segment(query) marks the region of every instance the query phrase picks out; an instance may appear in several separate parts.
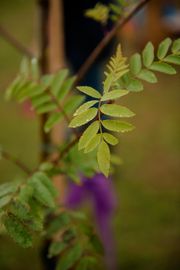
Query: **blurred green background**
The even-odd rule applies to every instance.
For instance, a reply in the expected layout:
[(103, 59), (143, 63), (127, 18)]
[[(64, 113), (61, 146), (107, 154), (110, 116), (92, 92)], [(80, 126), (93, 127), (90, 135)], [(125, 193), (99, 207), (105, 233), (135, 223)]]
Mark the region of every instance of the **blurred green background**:
[[(171, 76), (158, 76), (159, 84), (153, 85), (146, 85), (144, 92), (131, 94), (123, 99), (123, 103), (137, 113), (133, 121), (136, 127), (134, 132), (120, 136), (120, 144), (117, 150), (118, 154), (123, 158), (124, 164), (116, 170), (114, 183), (118, 199), (118, 207), (113, 221), (117, 248), (120, 270), (180, 270), (180, 264), (180, 183), (179, 179), (180, 173), (180, 112), (179, 108), (180, 92), (180, 75)], [(22, 56), (0, 37), (0, 145), (21, 159), (32, 168), (37, 164), (39, 148), (38, 123), (37, 119), (23, 114), (23, 108), (12, 102), (4, 102), (4, 92), (8, 84), (15, 76)], [(35, 0), (31, 1), (16, 0), (12, 1), (0, 0), (0, 22), (25, 44), (29, 46), (33, 45), (36, 36), (37, 12), (35, 6)], [(41, 269), (38, 247), (26, 250), (20, 248), (9, 239), (4, 236), (0, 236), (0, 269), (5, 270)], [(23, 173), (13, 165), (6, 161), (0, 160), (0, 182), (12, 180)]]

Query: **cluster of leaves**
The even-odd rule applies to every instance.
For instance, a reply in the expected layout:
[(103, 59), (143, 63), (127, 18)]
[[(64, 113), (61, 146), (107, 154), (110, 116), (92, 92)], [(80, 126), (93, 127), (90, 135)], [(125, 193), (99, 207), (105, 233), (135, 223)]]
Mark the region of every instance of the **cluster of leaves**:
[(115, 22), (121, 17), (124, 12), (124, 9), (131, 4), (126, 2), (128, 1), (122, 0), (114, 0), (113, 2), (108, 5), (103, 4), (99, 2), (93, 7), (95, 8), (87, 9), (85, 12), (85, 16), (90, 18), (102, 24), (102, 25), (106, 25), (109, 19)]
[(67, 69), (61, 70), (55, 74), (51, 74), (40, 76), (38, 67), (38, 63), (36, 59), (28, 60), (26, 57), (21, 64), (20, 70), (18, 75), (14, 81), (9, 87), (6, 92), (7, 99), (15, 99), (20, 103), (26, 100), (30, 100), (33, 108), (37, 114), (41, 114), (48, 113), (49, 115), (44, 127), (45, 132), (49, 132), (53, 127), (57, 123), (58, 123), (70, 114), (83, 102), (84, 98), (82, 95), (68, 95), (70, 90), (71, 90), (75, 79), (75, 77), (69, 77), (68, 74), (69, 73)]
[[(180, 60), (180, 38), (172, 42), (171, 38), (167, 38), (160, 43), (155, 55), (153, 43), (149, 42), (145, 47), (141, 55), (139, 52), (130, 57), (129, 65), (127, 59), (122, 54), (120, 46), (118, 46), (116, 54), (110, 60), (107, 66), (107, 70), (105, 73), (105, 79), (103, 83), (103, 91), (102, 95), (95, 89), (89, 86), (82, 86), (76, 87), (79, 91), (91, 97), (90, 101), (85, 102), (79, 107), (85, 97), (81, 95), (74, 95), (69, 97), (68, 93), (74, 82), (74, 77), (68, 78), (68, 70), (62, 70), (55, 74), (40, 76), (38, 70), (37, 64), (34, 58), (31, 62), (26, 59), (22, 62), (20, 73), (6, 92), (7, 96), (11, 98), (15, 98), (20, 102), (30, 98), (33, 108), (39, 113), (50, 113), (44, 128), (47, 132), (64, 118), (69, 122), (69, 118), (68, 114), (74, 112), (74, 117), (70, 122), (69, 127), (76, 128), (88, 123), (88, 126), (80, 137), (78, 145), (78, 150), (83, 150), (84, 153), (89, 153), (95, 150), (96, 152), (99, 169), (106, 177), (109, 176), (111, 156), (109, 146), (118, 144), (118, 138), (108, 132), (110, 131), (121, 132), (130, 131), (134, 129), (133, 125), (125, 121), (118, 119), (110, 119), (110, 117), (117, 118), (127, 118), (135, 115), (132, 111), (125, 107), (115, 103), (116, 100), (126, 95), (131, 91), (143, 91), (143, 85), (141, 81), (145, 81), (156, 84), (157, 80), (154, 70), (167, 74), (174, 74), (177, 72), (171, 64), (179, 64)], [(77, 166), (68, 155), (64, 161), (65, 166), (62, 172), (68, 174), (71, 178), (77, 182), (79, 173), (84, 172), (84, 168)], [(90, 170), (97, 171), (97, 166), (94, 164)], [(90, 160), (94, 160), (94, 155), (89, 155)]]
[(31, 176), (26, 183), (18, 182), (11, 182), (0, 185), (0, 220), (7, 232), (17, 243), (26, 248), (32, 246), (33, 238), (37, 233), (49, 239), (53, 239), (49, 247), (48, 258), (59, 257), (56, 269), (66, 270), (69, 269), (76, 264), (76, 269), (88, 269), (97, 265), (100, 257), (103, 253), (103, 248), (91, 225), (90, 225), (83, 214), (78, 212), (63, 210), (61, 213), (56, 206), (55, 198), (57, 197), (57, 191), (46, 173), (42, 171), (38, 171)]
[[(126, 63), (126, 58), (122, 56), (121, 48), (118, 46), (116, 54), (111, 58), (109, 63), (107, 66), (108, 71), (104, 73), (106, 77), (103, 83), (103, 93), (101, 96), (100, 92), (88, 86), (81, 86), (77, 87), (78, 90), (95, 99), (85, 103), (78, 108), (74, 113), (74, 117), (68, 126), (74, 128), (84, 125), (93, 120), (89, 126), (85, 130), (80, 138), (78, 145), (79, 150), (83, 150), (85, 154), (97, 149), (97, 158), (100, 171), (103, 172), (106, 177), (109, 175), (110, 165), (110, 152), (109, 145), (115, 145), (118, 143), (118, 139), (116, 137), (109, 133), (109, 131), (124, 132), (131, 131), (134, 127), (130, 123), (120, 120), (116, 120), (104, 119), (103, 115), (110, 117), (122, 118), (131, 117), (135, 114), (127, 108), (114, 103), (114, 101), (123, 96), (129, 93), (127, 90), (117, 89), (117, 82), (124, 74), (128, 72), (128, 67)], [(99, 107), (94, 107), (97, 103)]]
[(28, 179), (26, 183), (18, 182), (11, 182), (0, 185), (0, 214), (1, 222), (9, 235), (19, 244), (24, 247), (28, 247), (32, 246), (33, 239), (33, 235), (38, 232), (40, 233), (43, 231), (43, 227), (44, 219), (46, 215), (48, 210), (55, 208), (55, 200), (57, 192), (51, 181), (47, 175), (43, 172), (40, 171), (35, 173)]
[[(118, 82), (120, 87), (124, 88), (130, 91), (136, 91), (134, 92), (142, 91), (144, 88), (142, 81), (150, 83), (157, 83), (157, 78), (154, 72), (159, 72), (170, 75), (176, 74), (176, 69), (170, 64), (180, 65), (180, 39), (178, 39), (173, 42), (170, 38), (167, 38), (161, 42), (158, 47), (156, 54), (155, 53), (154, 47), (152, 43), (148, 42), (141, 54), (137, 53), (131, 56), (129, 64), (129, 72), (122, 76)], [(170, 54), (168, 53), (170, 50)]]
[(62, 211), (54, 216), (52, 220), (47, 229), (47, 235), (51, 240), (52, 236), (54, 240), (49, 247), (48, 258), (57, 257), (57, 263), (56, 270), (66, 270), (72, 268), (78, 270), (85, 269), (91, 269), (97, 266), (100, 257), (103, 253), (103, 248), (92, 227), (93, 226), (88, 225), (85, 216), (81, 213), (73, 211)]
[[(118, 138), (110, 132), (127, 132), (133, 130), (135, 126), (119, 118), (128, 118), (135, 115), (132, 111), (115, 102), (132, 91), (138, 92), (144, 89), (141, 81), (157, 83), (156, 71), (171, 75), (177, 73), (172, 64), (180, 64), (180, 39), (173, 41), (168, 38), (161, 42), (155, 54), (152, 43), (148, 43), (141, 54), (134, 54), (127, 64), (127, 58), (122, 55), (121, 47), (118, 46), (116, 53), (109, 61), (103, 83), (103, 91), (98, 91), (90, 86), (80, 86), (76, 89), (92, 99), (83, 103), (85, 97), (81, 95), (69, 96), (69, 90), (73, 87), (74, 77), (68, 77), (68, 70), (62, 70), (55, 74), (42, 76), (39, 73), (37, 61), (24, 59), (21, 66), (19, 75), (6, 91), (7, 98), (14, 98), (20, 102), (30, 99), (34, 110), (40, 114), (48, 113), (48, 119), (44, 127), (46, 132), (50, 131), (52, 127), (63, 119), (68, 117), (69, 127), (74, 128), (86, 125), (84, 130), (79, 139), (78, 145), (71, 146), (61, 160), (61, 166), (57, 169), (52, 162), (41, 164), (40, 169), (30, 176), (26, 183), (18, 182), (7, 183), (0, 186), (0, 216), (1, 222), (9, 235), (18, 243), (25, 247), (32, 246), (33, 234), (42, 233), (53, 239), (49, 252), (49, 257), (60, 256), (57, 266), (57, 270), (69, 269), (73, 267), (77, 270), (93, 267), (97, 264), (97, 254), (101, 253), (102, 249), (91, 227), (85, 222), (79, 222), (82, 218), (74, 213), (65, 211), (56, 214), (56, 204), (55, 199), (57, 194), (50, 178), (53, 174), (62, 173), (67, 175), (77, 183), (81, 174), (91, 177), (95, 171), (100, 170), (106, 177), (109, 175), (111, 162), (117, 163), (117, 158), (110, 153), (110, 147), (118, 143)], [(45, 217), (52, 215), (46, 233), (43, 228)], [(69, 123), (69, 114), (74, 112), (73, 118)]]
[[(133, 55), (130, 59), (130, 65), (126, 64), (126, 58), (122, 56), (121, 48), (118, 46), (116, 54), (111, 58), (107, 66), (107, 70), (105, 73), (105, 79), (103, 83), (103, 94), (101, 95), (99, 91), (89, 86), (81, 86), (76, 88), (79, 90), (94, 99), (85, 103), (78, 108), (74, 113), (74, 117), (70, 123), (69, 127), (75, 128), (86, 124), (91, 121), (90, 125), (85, 130), (80, 138), (78, 145), (79, 150), (83, 150), (86, 154), (97, 149), (97, 159), (100, 171), (107, 177), (109, 175), (111, 155), (109, 145), (115, 145), (118, 143), (118, 139), (113, 135), (109, 133), (109, 131), (120, 132), (127, 132), (133, 130), (134, 126), (125, 121), (110, 119), (104, 119), (104, 116), (119, 118), (125, 118), (134, 116), (134, 113), (126, 107), (116, 104), (115, 100), (126, 95), (131, 91), (139, 91), (143, 90), (143, 85), (141, 81), (142, 80), (152, 83), (158, 82), (153, 71), (157, 71), (171, 75), (176, 73), (176, 70), (169, 64), (180, 64), (180, 39), (176, 40), (173, 42), (168, 38), (163, 41), (160, 44), (157, 51), (157, 60), (155, 59), (154, 48), (150, 42), (146, 45), (142, 53), (142, 57), (139, 53)], [(167, 55), (170, 48), (171, 45), (171, 54)]]

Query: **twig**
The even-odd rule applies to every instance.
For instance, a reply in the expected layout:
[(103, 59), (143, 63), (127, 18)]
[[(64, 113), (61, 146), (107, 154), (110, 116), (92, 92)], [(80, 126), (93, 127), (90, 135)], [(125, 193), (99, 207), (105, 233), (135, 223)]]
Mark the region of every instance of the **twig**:
[[(118, 31), (121, 28), (139, 11), (151, 0), (143, 0), (135, 6), (126, 16), (127, 17), (120, 18), (120, 19), (109, 33), (105, 36), (94, 50), (87, 59), (83, 65), (82, 65), (77, 74), (77, 77), (75, 81), (74, 85), (77, 85), (85, 75), (89, 69), (95, 61), (99, 55), (108, 44)], [(53, 161), (55, 164), (58, 163), (58, 162), (71, 148), (73, 146), (76, 144), (81, 134), (79, 134), (73, 141), (69, 143), (65, 149), (57, 156), (56, 157)]]
[(75, 81), (74, 85), (77, 85), (82, 79), (95, 61), (99, 55), (112, 39), (115, 36), (119, 29), (123, 27), (131, 18), (147, 4), (150, 0), (141, 0), (125, 17), (121, 17), (119, 20), (112, 29), (100, 42), (97, 46), (92, 52), (87, 59), (82, 65), (79, 70), (77, 74), (77, 77)]
[(20, 52), (26, 55), (27, 57), (32, 58), (34, 57), (34, 54), (19, 41), (10, 33), (1, 25), (0, 26), (0, 36), (1, 36), (10, 44)]
[(68, 152), (78, 141), (80, 137), (80, 135), (79, 135), (73, 139), (58, 155), (52, 160), (51, 160), (54, 164), (58, 164), (58, 163)]
[(26, 165), (21, 161), (9, 153), (3, 150), (2, 149), (0, 153), (2, 157), (3, 158), (9, 161), (17, 166), (22, 170), (28, 175), (32, 174), (31, 173), (30, 169), (26, 167)]
[[(67, 124), (69, 124), (71, 120), (70, 120), (69, 116), (68, 116), (63, 108), (56, 97), (54, 96), (50, 89), (47, 89), (47, 91), (51, 97), (53, 102), (55, 103), (59, 112), (62, 113), (65, 119)], [(76, 137), (78, 137), (78, 133), (76, 129), (73, 129), (73, 133), (74, 133)]]

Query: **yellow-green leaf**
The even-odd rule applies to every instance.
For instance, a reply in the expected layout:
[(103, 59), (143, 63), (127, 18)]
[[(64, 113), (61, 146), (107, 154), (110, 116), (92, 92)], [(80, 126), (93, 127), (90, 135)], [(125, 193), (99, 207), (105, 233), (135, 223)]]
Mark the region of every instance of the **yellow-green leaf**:
[(156, 83), (157, 81), (157, 79), (154, 73), (153, 72), (146, 69), (142, 69), (138, 75), (137, 77), (140, 79), (141, 79), (150, 83)]
[(63, 113), (61, 112), (56, 112), (52, 114), (51, 114), (45, 124), (44, 128), (45, 132), (49, 132), (53, 126), (59, 122), (62, 117), (63, 119)]
[(142, 67), (141, 58), (140, 54), (138, 53), (137, 53), (133, 55), (130, 60), (130, 70), (133, 75), (137, 75), (140, 71)]
[(154, 62), (150, 67), (151, 70), (157, 71), (167, 74), (171, 75), (176, 74), (176, 70), (170, 65), (166, 63), (158, 62)]
[(73, 115), (75, 116), (80, 114), (86, 111), (88, 110), (86, 109), (88, 109), (97, 103), (99, 102), (96, 100), (91, 100), (93, 101), (89, 101), (83, 104), (77, 109)]
[(170, 63), (178, 65), (180, 65), (180, 55), (169, 55), (163, 59), (165, 60), (163, 61)]
[(112, 144), (110, 145), (114, 145), (118, 144), (118, 139), (114, 136), (111, 134), (107, 133), (103, 133), (103, 137), (107, 143)]
[(119, 132), (126, 132), (130, 131), (134, 129), (134, 126), (131, 124), (130, 123), (118, 120), (103, 120), (102, 123), (105, 128), (112, 131)]
[(86, 147), (91, 140), (97, 133), (99, 129), (99, 121), (96, 121), (94, 122), (85, 130), (80, 138), (78, 145), (79, 150), (80, 150)]
[(79, 260), (81, 256), (83, 251), (81, 245), (79, 243), (75, 243), (77, 244), (71, 247), (70, 245), (70, 249), (68, 249), (60, 259), (57, 265), (57, 266), (56, 270), (67, 270), (71, 268), (72, 268), (73, 265)]
[(142, 54), (143, 56), (143, 64), (146, 66), (144, 67), (149, 67), (152, 63), (154, 59), (154, 47), (152, 43), (150, 42), (148, 42), (144, 49)]
[(89, 86), (80, 86), (76, 88), (78, 89), (78, 90), (84, 93), (89, 96), (96, 98), (99, 98), (97, 99), (101, 98), (101, 94), (96, 90), (93, 88)]
[(115, 117), (131, 117), (135, 115), (132, 111), (127, 108), (126, 107), (115, 104), (103, 104), (100, 108), (101, 112), (107, 115)]
[(157, 56), (159, 59), (163, 59), (166, 55), (172, 42), (173, 41), (169, 38), (167, 38), (161, 42), (158, 47)]
[(92, 151), (99, 145), (101, 138), (101, 134), (96, 134), (90, 141), (85, 148), (84, 153), (87, 153)]
[(172, 51), (174, 54), (178, 54), (180, 50), (180, 38), (178, 38), (178, 39), (174, 41), (172, 47)]
[(109, 174), (110, 164), (110, 152), (108, 144), (106, 142), (102, 141), (99, 145), (97, 155), (97, 159), (99, 168), (102, 173), (103, 173), (107, 178)]
[(130, 92), (126, 90), (113, 90), (109, 92), (104, 94), (101, 99), (101, 101), (104, 101), (117, 99), (123, 96), (128, 94)]
[(71, 122), (70, 121), (69, 127), (74, 128), (79, 127), (77, 126), (81, 126), (87, 123), (93, 119), (96, 115), (98, 110), (96, 109), (98, 108), (91, 108), (81, 114), (74, 117)]

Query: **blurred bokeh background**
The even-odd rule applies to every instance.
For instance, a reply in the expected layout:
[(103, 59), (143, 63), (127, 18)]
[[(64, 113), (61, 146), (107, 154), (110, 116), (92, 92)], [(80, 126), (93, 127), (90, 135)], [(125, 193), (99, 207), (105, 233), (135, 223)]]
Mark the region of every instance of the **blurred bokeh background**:
[[(123, 158), (123, 165), (116, 169), (114, 180), (114, 185), (118, 200), (118, 206), (114, 217), (113, 224), (117, 248), (119, 269), (124, 270), (180, 270), (180, 124), (180, 111), (179, 107), (180, 95), (180, 75), (168, 76), (158, 74), (159, 83), (155, 85), (145, 84), (145, 91), (138, 93), (133, 93), (123, 100), (123, 104), (136, 112), (136, 116), (133, 120), (137, 130), (121, 136), (117, 152)], [(7, 86), (15, 76), (22, 56), (0, 36), (0, 144), (12, 153), (20, 158), (32, 168), (37, 165), (39, 148), (39, 128), (37, 119), (31, 115), (25, 114), (22, 107), (12, 102), (5, 102), (4, 93)], [(160, 16), (157, 10), (159, 5), (164, 8), (164, 1), (152, 1), (151, 6), (125, 27), (119, 36), (121, 40), (126, 55), (141, 50), (147, 40), (151, 40), (156, 44), (167, 35), (178, 36), (178, 30), (167, 23), (169, 18)], [(0, 0), (0, 22), (21, 41), (26, 45), (33, 48), (37, 37), (37, 12), (35, 0), (18, 0), (12, 1)], [(41, 269), (40, 256), (38, 250), (39, 243), (36, 248), (25, 250), (18, 247), (12, 240), (1, 234), (0, 239), (0, 270), (20, 270)], [(0, 160), (0, 181), (4, 182), (19, 177), (22, 173), (18, 168), (4, 160)], [(178, 1), (174, 1), (176, 7), (178, 10)]]

